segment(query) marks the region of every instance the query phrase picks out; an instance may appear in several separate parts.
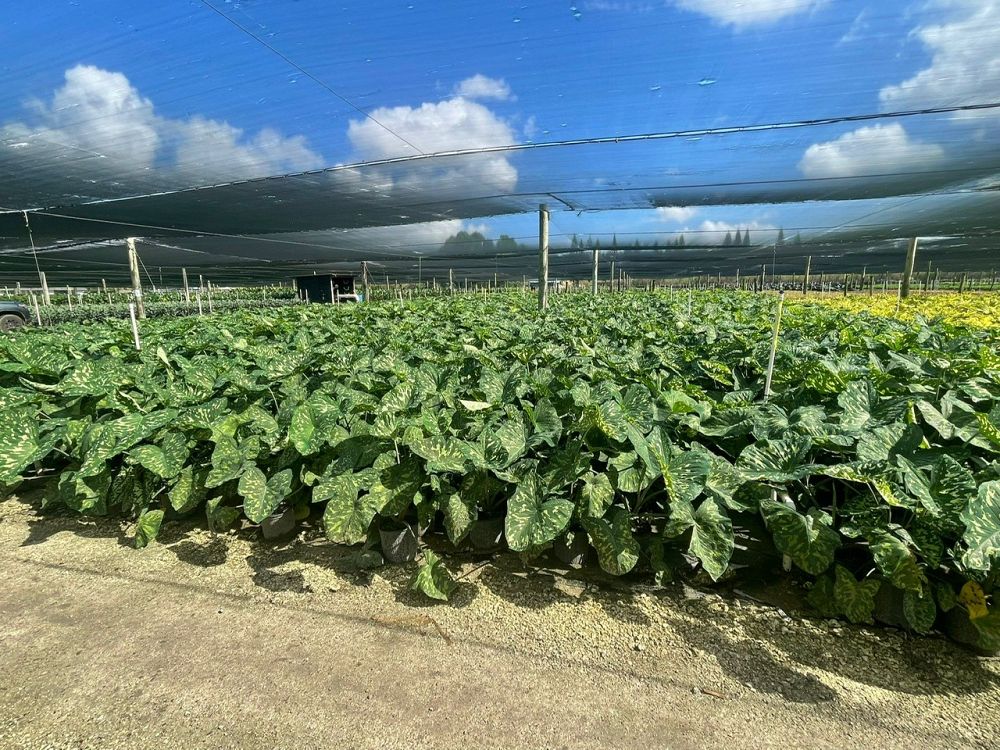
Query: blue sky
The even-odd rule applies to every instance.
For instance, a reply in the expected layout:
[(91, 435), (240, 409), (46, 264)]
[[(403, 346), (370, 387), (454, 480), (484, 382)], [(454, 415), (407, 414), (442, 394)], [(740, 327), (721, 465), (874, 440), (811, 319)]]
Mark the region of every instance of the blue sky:
[[(0, 3), (0, 25), (5, 31), (0, 108), (0, 160), (22, 180), (0, 187), (0, 208), (22, 208), (282, 173), (422, 151), (798, 120), (1000, 100), (1000, 2), (989, 0), (580, 0), (573, 2), (379, 2), (335, 4), (321, 0), (263, 0), (141, 3), (112, 0), (10, 2)], [(639, 186), (821, 178), (976, 167), (996, 147), (996, 114), (959, 119), (947, 115), (732, 136), (474, 159), (434, 174), (459, 194), (588, 189), (610, 185)], [(728, 189), (713, 193), (709, 203), (748, 200), (749, 204), (554, 215), (557, 233), (691, 232), (711, 239), (734, 227), (748, 227), (763, 239), (777, 226), (802, 227), (807, 236), (909, 199), (807, 203), (754, 202)], [(436, 239), (462, 226), (531, 237), (533, 216), (474, 219), (407, 231), (399, 237)], [(375, 171), (365, 176), (399, 190), (406, 178)]]

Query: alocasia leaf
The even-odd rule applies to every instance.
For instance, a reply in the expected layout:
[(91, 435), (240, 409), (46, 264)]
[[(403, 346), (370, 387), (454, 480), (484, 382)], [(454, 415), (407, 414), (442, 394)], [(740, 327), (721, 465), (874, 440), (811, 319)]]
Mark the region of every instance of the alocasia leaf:
[(602, 518), (613, 500), (614, 496), (614, 490), (606, 474), (602, 473), (598, 474), (593, 473), (584, 477), (581, 483), (581, 512), (592, 518)]
[(558, 497), (547, 499), (543, 496), (541, 484), (536, 474), (530, 473), (520, 481), (514, 495), (509, 499), (505, 525), (505, 533), (509, 547), (515, 551), (521, 551), (553, 541), (568, 526), (573, 510), (573, 504), (568, 500)]
[(837, 565), (835, 569), (834, 597), (839, 610), (853, 623), (872, 623), (875, 597), (882, 584), (882, 580), (869, 578), (859, 582), (852, 573), (841, 565)]
[(868, 536), (874, 560), (887, 580), (900, 589), (915, 592), (923, 591), (926, 578), (916, 557), (905, 542), (889, 532), (877, 531)]
[(446, 601), (457, 585), (439, 557), (432, 550), (425, 550), (423, 560), (411, 581), (411, 589), (422, 593), (430, 598), (442, 601)]
[(134, 544), (137, 549), (145, 548), (152, 541), (156, 539), (163, 519), (164, 513), (162, 509), (144, 511), (140, 516), (137, 524)]
[(689, 501), (672, 501), (670, 507), (670, 518), (663, 533), (668, 537), (678, 536), (690, 529), (689, 552), (697, 557), (705, 570), (714, 580), (718, 580), (727, 568), (735, 545), (732, 523), (730, 519), (713, 498), (705, 498), (696, 511)]
[(790, 557), (795, 564), (803, 570), (814, 575), (822, 574), (833, 563), (834, 555), (840, 544), (840, 537), (830, 526), (830, 517), (819, 513), (803, 514), (781, 503), (770, 500), (763, 500), (760, 504), (760, 511), (772, 535), (777, 549)]
[(248, 519), (254, 523), (260, 523), (274, 513), (275, 509), (288, 494), (291, 486), (292, 474), (290, 468), (279, 472), (268, 479), (257, 466), (250, 466), (244, 472), (240, 479), (237, 490), (244, 499), (244, 512)]
[(1000, 553), (1000, 480), (993, 480), (980, 485), (976, 494), (961, 513), (961, 519), (965, 524), (965, 531), (961, 540), (966, 548), (962, 556), (962, 563), (972, 570), (989, 571)]
[(591, 542), (597, 553), (600, 567), (612, 575), (624, 575), (634, 568), (639, 558), (640, 546), (632, 534), (629, 515), (623, 508), (611, 507), (604, 518), (585, 517), (583, 523)]

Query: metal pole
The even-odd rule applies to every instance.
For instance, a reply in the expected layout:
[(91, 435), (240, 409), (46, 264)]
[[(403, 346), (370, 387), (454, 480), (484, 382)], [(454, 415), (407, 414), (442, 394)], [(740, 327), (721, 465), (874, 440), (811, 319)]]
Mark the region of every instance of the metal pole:
[(140, 319), (145, 319), (145, 315), (138, 259), (135, 244), (135, 238), (130, 237), (126, 239), (131, 283), (137, 312)]
[(549, 245), (549, 212), (545, 203), (539, 205), (539, 270), (538, 274), (539, 280), (538, 302), (540, 310), (546, 310), (548, 303)]
[(918, 242), (918, 238), (914, 237), (909, 240), (908, 245), (903, 278), (901, 282), (900, 293), (900, 298), (905, 298), (909, 296), (912, 277), (915, 264)]

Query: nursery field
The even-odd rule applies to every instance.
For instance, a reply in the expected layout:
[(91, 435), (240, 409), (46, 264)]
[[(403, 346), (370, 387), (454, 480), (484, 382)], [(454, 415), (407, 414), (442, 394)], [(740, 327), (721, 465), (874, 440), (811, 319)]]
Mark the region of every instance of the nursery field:
[(765, 383), (777, 296), (727, 293), (556, 295), (545, 314), (523, 293), (425, 298), (403, 303), (304, 307), (143, 322), (141, 351), (135, 350), (127, 321), (19, 331), (0, 340), (0, 480), (11, 493), (31, 491), (42, 511), (134, 518), (131, 545), (145, 548), (173, 525), (201, 518), (212, 535), (236, 526), (321, 525), (329, 544), (342, 546), (358, 569), (416, 559), (410, 586), (421, 595), (445, 601), (457, 588), (451, 554), (467, 549), (492, 552), (504, 544), (528, 562), (553, 553), (575, 564), (593, 557), (603, 573), (658, 586), (685, 579), (709, 585), (753, 568), (784, 575), (806, 587), (813, 614), (867, 624), (875, 618), (923, 634), (946, 624), (979, 649), (1000, 647), (1000, 607), (991, 604), (1000, 558), (1000, 338), (994, 329), (870, 315), (818, 305), (788, 305), (782, 320), (769, 396)]

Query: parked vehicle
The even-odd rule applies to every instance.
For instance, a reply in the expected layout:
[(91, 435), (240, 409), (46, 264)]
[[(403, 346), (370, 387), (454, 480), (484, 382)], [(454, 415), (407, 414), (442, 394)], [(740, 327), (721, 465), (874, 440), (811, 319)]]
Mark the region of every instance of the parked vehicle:
[(6, 332), (20, 327), (30, 322), (31, 318), (31, 313), (29, 308), (25, 305), (19, 302), (13, 301), (0, 301), (0, 331)]

